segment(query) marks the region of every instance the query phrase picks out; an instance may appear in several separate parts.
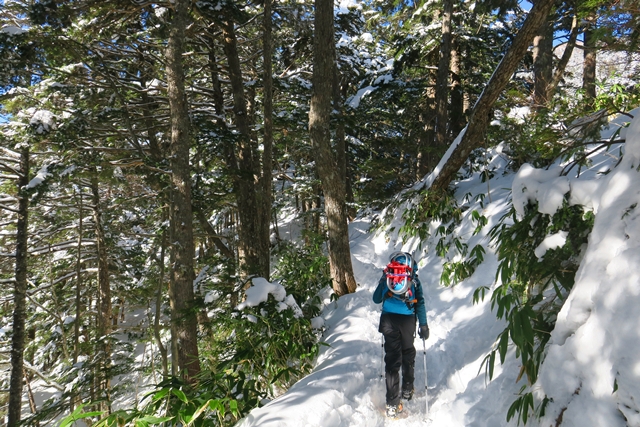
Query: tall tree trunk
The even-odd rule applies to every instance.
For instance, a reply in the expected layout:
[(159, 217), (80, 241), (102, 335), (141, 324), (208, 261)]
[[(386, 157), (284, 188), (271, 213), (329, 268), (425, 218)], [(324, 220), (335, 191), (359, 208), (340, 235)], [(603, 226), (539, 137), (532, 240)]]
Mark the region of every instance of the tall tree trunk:
[(436, 114), (434, 101), (435, 97), (435, 91), (433, 87), (426, 87), (424, 98), (424, 105), (423, 109), (419, 115), (419, 120), (421, 129), (417, 139), (417, 162), (416, 167), (418, 180), (423, 178), (436, 165), (438, 160), (435, 159), (434, 150), (432, 149), (435, 138), (435, 122), (434, 118)]
[(215, 52), (215, 47), (216, 41), (214, 37), (210, 35), (210, 44), (208, 56), (209, 58), (209, 65), (213, 94), (214, 108), (217, 115), (219, 116), (218, 123), (224, 124), (225, 111), (224, 110), (224, 96), (220, 80), (218, 62)]
[(238, 232), (239, 236), (238, 248), (240, 267), (242, 274), (248, 276), (256, 275), (265, 277), (269, 275), (269, 263), (268, 242), (263, 242), (264, 234), (260, 234), (258, 222), (263, 218), (257, 214), (260, 207), (257, 194), (259, 170), (256, 151), (253, 146), (251, 136), (251, 123), (247, 108), (247, 103), (244, 91), (244, 85), (237, 46), (237, 40), (233, 21), (229, 20), (223, 24), (222, 29), (225, 53), (227, 57), (234, 104), (235, 123), (238, 130), (238, 139), (237, 160), (229, 159), (235, 163), (230, 165), (233, 170), (235, 192), (238, 210), (239, 220)]
[(167, 350), (161, 339), (160, 328), (160, 320), (162, 312), (162, 308), (164, 288), (165, 268), (165, 258), (166, 238), (166, 231), (162, 232), (160, 259), (158, 260), (159, 268), (159, 274), (158, 285), (156, 293), (154, 324), (154, 337), (159, 350), (160, 351), (162, 368), (164, 377), (168, 377), (168, 365)]
[[(337, 61), (334, 61), (333, 80), (333, 109), (336, 113), (336, 125), (334, 137), (335, 155), (339, 174), (344, 178), (345, 207), (347, 201), (353, 201), (353, 194), (349, 179), (348, 152), (345, 127), (344, 108), (344, 99), (345, 95), (342, 82), (342, 76), (338, 67)], [(355, 217), (356, 212), (346, 206), (347, 218)]]
[(264, 278), (269, 279), (270, 271), (269, 259), (270, 245), (270, 231), (273, 184), (273, 169), (272, 165), (273, 147), (273, 82), (272, 75), (273, 71), (272, 60), (272, 0), (264, 0), (263, 46), (263, 78), (264, 90), (263, 101), (264, 115), (262, 172), (259, 195), (260, 209), (260, 216), (258, 223), (261, 233), (260, 243), (266, 247), (261, 248), (261, 255), (264, 259), (265, 266), (263, 272)]
[(442, 42), (440, 48), (439, 60), (436, 81), (435, 105), (436, 111), (435, 136), (435, 153), (439, 158), (446, 150), (448, 140), (447, 136), (448, 120), (448, 106), (449, 84), (450, 64), (452, 39), (451, 28), (451, 20), (453, 12), (453, 0), (443, 0), (442, 33)]
[[(24, 372), (25, 386), (26, 384), (30, 409), (32, 414), (36, 414), (37, 408), (35, 397), (31, 385), (29, 375), (25, 368)], [(33, 427), (40, 427), (40, 422), (36, 419), (33, 423)]]
[(455, 39), (452, 40), (451, 59), (451, 116), (450, 120), (451, 126), (451, 135), (455, 138), (464, 127), (465, 123), (464, 110), (464, 98), (461, 79), (461, 56), (458, 50), (458, 44)]
[(548, 101), (547, 97), (548, 89), (552, 79), (553, 63), (553, 21), (549, 18), (541, 27), (538, 34), (534, 37), (533, 46), (534, 91), (533, 94), (533, 108), (536, 110), (547, 107)]
[[(84, 208), (82, 188), (80, 186), (78, 194), (74, 192), (78, 197), (78, 228), (77, 247), (76, 258), (75, 305), (74, 335), (73, 344), (74, 342), (73, 360), (72, 358), (73, 364), (77, 364), (80, 354), (80, 329), (82, 309), (82, 283), (81, 279), (82, 269), (82, 247)], [(78, 394), (74, 394), (70, 399), (70, 407), (72, 413), (79, 400)]]
[(99, 389), (105, 394), (102, 396), (105, 400), (101, 402), (102, 410), (107, 411), (110, 407), (111, 348), (109, 335), (111, 335), (112, 313), (109, 268), (107, 246), (105, 238), (104, 225), (102, 219), (102, 211), (97, 174), (95, 170), (91, 180), (93, 218), (95, 229), (97, 246), (98, 268), (98, 293), (100, 303), (98, 309), (98, 319), (97, 317), (100, 356), (99, 367)]
[[(210, 77), (213, 94), (214, 109), (217, 115), (216, 122), (220, 127), (226, 127), (224, 104), (224, 96), (220, 80), (218, 61), (215, 52), (215, 39), (211, 34), (210, 39), (209, 53), (208, 53)], [(205, 231), (223, 256), (235, 262), (235, 254), (218, 236), (215, 230), (211, 225), (201, 207), (195, 206), (194, 208), (196, 217)], [(237, 169), (237, 163), (232, 148), (228, 143), (225, 147), (225, 156), (228, 162), (234, 169)]]
[[(427, 154), (428, 140), (426, 134), (423, 129), (419, 129), (416, 133), (415, 140), (417, 149), (416, 154), (416, 173), (415, 180), (418, 181), (422, 179), (428, 172), (427, 162), (428, 158)], [(421, 127), (424, 127), (424, 122), (425, 114), (421, 112), (418, 115), (418, 120)]]
[(17, 181), (18, 195), (18, 214), (16, 230), (15, 268), (14, 306), (12, 327), (11, 366), (8, 413), (8, 427), (16, 427), (20, 424), (22, 403), (24, 361), (26, 305), (28, 246), (28, 222), (29, 196), (26, 188), (29, 182), (29, 147), (25, 144), (21, 149), (20, 156), (19, 177)]
[(334, 143), (334, 153), (339, 175), (345, 178), (344, 182), (345, 188), (345, 202), (346, 200), (346, 184), (347, 168), (345, 134), (345, 129), (343, 117), (343, 110), (341, 90), (341, 78), (339, 70), (337, 66), (337, 61), (333, 61), (333, 74), (332, 79), (333, 83), (332, 87), (333, 101), (332, 109), (334, 113), (335, 120)]
[(356, 284), (353, 274), (350, 252), (345, 199), (345, 177), (340, 174), (340, 168), (331, 147), (330, 114), (332, 109), (331, 102), (333, 76), (335, 64), (335, 56), (333, 20), (333, 0), (315, 0), (314, 64), (313, 69), (313, 88), (309, 116), (309, 127), (312, 145), (314, 150), (317, 171), (322, 183), (328, 232), (330, 268), (333, 282), (333, 288), (338, 296), (356, 291)]
[(538, 0), (533, 5), (524, 23), (507, 52), (493, 74), (475, 105), (463, 137), (457, 146), (451, 148), (451, 153), (444, 163), (436, 173), (430, 187), (433, 191), (443, 191), (447, 189), (451, 181), (473, 150), (482, 144), (492, 108), (502, 91), (508, 83), (538, 30), (547, 19), (554, 2), (553, 0)]
[(185, 76), (182, 59), (189, 0), (175, 0), (173, 17), (166, 52), (166, 72), (170, 113), (171, 132), (170, 153), (170, 161), (172, 188), (170, 224), (172, 229), (171, 254), (171, 274), (169, 292), (173, 328), (178, 355), (177, 360), (180, 374), (188, 379), (193, 379), (200, 371), (197, 337), (197, 318), (194, 309), (194, 297), (193, 282), (195, 278), (194, 269), (194, 246), (192, 216), (190, 163), (189, 154), (191, 143), (188, 109), (184, 83)]
[(590, 105), (592, 104), (596, 96), (596, 49), (595, 44), (596, 40), (594, 35), (593, 26), (596, 19), (592, 16), (587, 19), (588, 22), (583, 34), (584, 38), (583, 81), (582, 87), (584, 91), (585, 101)]
[(80, 353), (80, 319), (82, 311), (81, 299), (82, 293), (82, 284), (81, 280), (82, 264), (82, 247), (83, 225), (83, 197), (82, 190), (80, 187), (78, 199), (78, 231), (76, 261), (76, 273), (75, 306), (74, 337), (74, 345), (73, 364), (77, 363)]
[(572, 26), (568, 40), (565, 46), (565, 49), (555, 71), (551, 82), (548, 87), (546, 98), (549, 100), (554, 96), (556, 89), (564, 75), (566, 67), (572, 55), (576, 43), (579, 30), (577, 15), (573, 16)]

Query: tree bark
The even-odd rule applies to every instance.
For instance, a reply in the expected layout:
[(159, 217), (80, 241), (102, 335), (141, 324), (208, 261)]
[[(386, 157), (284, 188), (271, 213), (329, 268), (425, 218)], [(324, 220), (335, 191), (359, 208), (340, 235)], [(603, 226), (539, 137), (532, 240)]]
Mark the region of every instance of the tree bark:
[[(82, 310), (82, 283), (81, 279), (82, 269), (82, 247), (84, 208), (82, 187), (81, 186), (77, 194), (78, 202), (78, 233), (77, 242), (76, 263), (75, 267), (76, 271), (75, 292), (75, 318), (74, 322), (73, 359), (72, 357), (73, 364), (77, 364), (80, 354), (80, 329)], [(70, 408), (72, 413), (79, 400), (78, 394), (74, 394), (70, 399)]]
[(96, 240), (98, 264), (98, 279), (99, 311), (97, 320), (99, 341), (98, 346), (100, 353), (99, 370), (98, 374), (99, 378), (99, 388), (104, 394), (101, 404), (103, 412), (110, 408), (110, 388), (111, 348), (109, 335), (111, 334), (112, 314), (110, 283), (108, 255), (103, 222), (98, 180), (96, 169), (90, 179), (91, 182), (93, 218), (96, 236)]
[(258, 195), (260, 204), (260, 216), (258, 223), (260, 230), (260, 240), (263, 246), (260, 257), (264, 257), (264, 276), (268, 281), (270, 274), (270, 230), (273, 186), (272, 179), (273, 169), (272, 165), (273, 147), (273, 89), (272, 42), (272, 0), (264, 0), (263, 47), (263, 91), (263, 113), (264, 119), (262, 175), (260, 181), (260, 191)]
[(536, 110), (547, 107), (549, 101), (547, 97), (549, 86), (552, 80), (553, 62), (553, 20), (547, 20), (541, 27), (538, 34), (534, 38), (533, 58), (534, 80), (533, 107)]
[(351, 261), (345, 200), (345, 177), (340, 174), (340, 168), (331, 146), (330, 122), (332, 87), (335, 64), (335, 54), (333, 20), (333, 0), (315, 0), (315, 16), (313, 82), (313, 88), (309, 116), (309, 130), (316, 163), (317, 172), (322, 184), (328, 233), (330, 267), (334, 291), (339, 296), (356, 291), (356, 286)]
[(496, 69), (474, 107), (465, 132), (461, 140), (456, 147), (452, 147), (452, 151), (449, 157), (439, 170), (435, 171), (436, 175), (430, 187), (433, 191), (444, 191), (473, 150), (482, 144), (492, 108), (498, 97), (509, 81), (539, 28), (547, 19), (554, 2), (550, 0), (538, 0), (531, 9), (521, 29), (518, 33), (509, 49)]
[(453, 0), (443, 0), (442, 33), (442, 42), (440, 47), (439, 60), (436, 81), (435, 106), (436, 110), (435, 137), (435, 148), (436, 154), (439, 158), (446, 150), (447, 143), (448, 111), (449, 79), (450, 70), (452, 37), (451, 30), (451, 20), (453, 12)]
[(333, 80), (333, 109), (336, 113), (335, 121), (336, 125), (334, 136), (335, 141), (334, 145), (335, 149), (336, 162), (340, 176), (344, 177), (344, 188), (346, 212), (348, 220), (355, 217), (356, 213), (355, 209), (349, 208), (347, 202), (353, 202), (353, 190), (351, 184), (349, 162), (349, 154), (346, 135), (344, 111), (344, 100), (346, 96), (346, 85), (343, 85), (343, 79), (338, 66), (337, 61), (334, 61)]
[(458, 44), (455, 39), (452, 40), (451, 59), (451, 116), (450, 120), (451, 126), (451, 135), (458, 135), (463, 128), (465, 123), (464, 112), (464, 98), (461, 79), (461, 56), (458, 50)]
[[(214, 107), (217, 117), (215, 121), (219, 126), (223, 127), (227, 126), (224, 107), (224, 96), (220, 79), (219, 72), (218, 60), (215, 53), (215, 38), (211, 34), (208, 58), (209, 58), (209, 65)], [(200, 206), (194, 206), (194, 212), (198, 221), (223, 256), (235, 262), (235, 253), (218, 237), (216, 232), (209, 222), (204, 212)], [(225, 152), (225, 157), (230, 168), (235, 171), (237, 170), (237, 163), (233, 149), (228, 143), (224, 148)]]
[(264, 233), (260, 233), (259, 221), (263, 218), (257, 214), (260, 208), (257, 193), (260, 170), (258, 166), (257, 153), (253, 146), (251, 138), (251, 124), (244, 89), (244, 85), (237, 46), (237, 39), (233, 21), (229, 20), (222, 25), (225, 52), (228, 62), (229, 76), (232, 88), (235, 122), (238, 132), (237, 160), (231, 159), (231, 164), (233, 176), (239, 220), (238, 231), (239, 236), (238, 249), (241, 274), (246, 277), (255, 275), (265, 277), (269, 276), (269, 263), (268, 242), (264, 243)]
[(588, 18), (588, 22), (583, 34), (584, 38), (584, 42), (583, 77), (583, 83), (582, 87), (584, 91), (585, 100), (588, 104), (592, 104), (596, 96), (596, 57), (595, 38), (592, 26), (593, 26), (596, 19), (592, 16)]
[(166, 238), (166, 231), (162, 232), (160, 259), (158, 260), (159, 268), (159, 272), (158, 285), (156, 293), (154, 324), (154, 337), (160, 353), (163, 372), (165, 379), (168, 375), (168, 363), (167, 350), (161, 338), (160, 321), (162, 310), (164, 288), (165, 268), (165, 260)]
[(170, 225), (172, 229), (171, 254), (171, 273), (169, 291), (173, 329), (176, 335), (177, 358), (179, 373), (191, 381), (200, 371), (197, 338), (197, 318), (193, 308), (194, 302), (193, 282), (195, 278), (194, 269), (194, 248), (191, 195), (191, 183), (189, 153), (191, 142), (188, 108), (184, 82), (185, 77), (182, 58), (184, 47), (185, 31), (189, 4), (188, 0), (174, 0), (174, 12), (166, 52), (166, 72), (170, 113), (171, 134), (170, 151), (170, 160), (172, 187)]
[(579, 30), (577, 15), (573, 16), (572, 26), (568, 40), (565, 46), (565, 49), (555, 71), (551, 82), (548, 87), (546, 98), (549, 100), (554, 96), (556, 89), (563, 77), (567, 65), (572, 55), (576, 42)]
[(340, 72), (337, 65), (337, 61), (333, 61), (332, 83), (332, 96), (333, 102), (332, 109), (334, 113), (335, 122), (334, 139), (334, 152), (338, 174), (345, 178), (344, 185), (345, 200), (346, 202), (347, 166), (345, 126), (344, 125), (341, 89), (341, 79)]
[(435, 87), (427, 87), (425, 90), (424, 103), (418, 118), (421, 130), (416, 139), (418, 148), (416, 158), (417, 179), (420, 180), (437, 164), (437, 159), (434, 160), (435, 156), (434, 150), (430, 149), (435, 139)]
[(80, 189), (78, 194), (78, 228), (76, 270), (75, 309), (74, 334), (74, 347), (73, 364), (77, 363), (80, 353), (80, 318), (82, 311), (81, 299), (82, 295), (82, 284), (81, 280), (82, 264), (82, 247), (83, 225), (83, 198), (82, 189)]
[(209, 60), (209, 66), (211, 78), (211, 82), (213, 93), (214, 108), (216, 113), (219, 117), (218, 122), (224, 124), (225, 111), (224, 110), (224, 96), (220, 80), (218, 63), (214, 48), (216, 41), (212, 35), (210, 38), (211, 47), (210, 45), (208, 54)]
[(11, 366), (8, 413), (8, 427), (19, 427), (21, 417), (24, 363), (26, 304), (28, 247), (28, 221), (29, 197), (26, 187), (29, 182), (30, 158), (29, 147), (26, 145), (21, 148), (20, 157), (20, 173), (17, 181), (18, 195), (18, 214), (16, 230), (15, 265), (14, 306), (12, 327)]

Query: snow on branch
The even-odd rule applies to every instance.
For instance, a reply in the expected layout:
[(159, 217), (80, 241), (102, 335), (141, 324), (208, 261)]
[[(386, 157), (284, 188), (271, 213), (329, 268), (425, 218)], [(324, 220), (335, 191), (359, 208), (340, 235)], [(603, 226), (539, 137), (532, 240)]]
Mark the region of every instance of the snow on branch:
[(538, 202), (538, 211), (545, 214), (553, 215), (562, 205), (564, 199), (564, 195), (570, 191), (570, 184), (569, 179), (565, 176), (559, 176), (563, 169), (559, 166), (546, 169), (539, 169), (535, 168), (529, 164), (526, 163), (521, 166), (514, 179), (512, 187), (513, 205), (517, 213), (519, 218), (523, 218), (525, 214), (525, 208), (529, 202)]
[(19, 159), (18, 159), (14, 157), (0, 156), (0, 160), (3, 161), (11, 162), (12, 163), (19, 164)]
[[(77, 247), (78, 243), (76, 240), (67, 240), (69, 241), (62, 242), (52, 245), (48, 245), (44, 247), (40, 247), (32, 249), (29, 253), (34, 256), (46, 254), (55, 251), (70, 249)], [(83, 241), (81, 242), (81, 246), (94, 246), (96, 245), (95, 241)]]
[(10, 166), (6, 163), (3, 161), (1, 162), (0, 163), (0, 169), (6, 172), (8, 172), (13, 174), (15, 175), (8, 176), (4, 176), (1, 178), (6, 179), (15, 179), (14, 176), (18, 177), (20, 175), (18, 171), (14, 168)]
[(0, 205), (0, 209), (16, 213), (20, 212), (17, 209), (9, 207), (5, 205)]
[(268, 300), (269, 295), (273, 296), (275, 300), (279, 302), (278, 307), (278, 311), (282, 311), (288, 308), (292, 308), (294, 312), (294, 316), (297, 318), (303, 317), (302, 311), (295, 300), (292, 295), (287, 295), (285, 287), (276, 282), (272, 283), (261, 277), (252, 278), (252, 286), (248, 289), (245, 292), (246, 299), (235, 308), (240, 311), (241, 311), (248, 307), (254, 307)]
[(49, 386), (54, 388), (60, 391), (65, 391), (64, 387), (55, 381), (49, 378), (37, 368), (35, 367), (25, 360), (24, 363), (24, 368), (29, 370), (32, 372)]
[(17, 152), (9, 149), (5, 147), (0, 147), (0, 151), (2, 152), (7, 156), (14, 161), (18, 162), (20, 158), (20, 153)]
[(50, 175), (52, 174), (48, 172), (48, 169), (49, 165), (45, 165), (37, 172), (36, 176), (31, 179), (27, 186), (28, 190), (36, 187), (44, 182)]
[[(73, 278), (77, 275), (75, 271), (73, 271), (50, 282), (40, 286), (35, 289), (29, 289), (27, 292), (28, 295), (33, 295), (38, 292), (48, 289), (63, 281)], [(10, 295), (0, 299), (0, 304), (4, 304), (8, 302), (13, 301), (13, 295)], [(98, 269), (94, 267), (94, 268), (81, 269), (80, 273), (97, 273)], [(12, 283), (16, 280), (13, 278), (11, 279), (4, 279), (0, 280), (0, 284), (5, 283)]]

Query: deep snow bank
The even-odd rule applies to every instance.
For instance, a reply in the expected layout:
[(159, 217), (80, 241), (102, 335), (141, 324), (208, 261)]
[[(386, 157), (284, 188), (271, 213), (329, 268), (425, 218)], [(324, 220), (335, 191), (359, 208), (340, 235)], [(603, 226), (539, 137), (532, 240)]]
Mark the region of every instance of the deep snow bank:
[(640, 426), (640, 308), (640, 205), (640, 117), (636, 117), (628, 128), (623, 159), (615, 169), (599, 180), (590, 182), (592, 205), (597, 207), (596, 217), (585, 257), (577, 273), (575, 285), (560, 313), (548, 349), (548, 354), (541, 368), (538, 394), (553, 399), (540, 423), (541, 427), (553, 425), (560, 419), (563, 427)]
[[(515, 383), (520, 366), (512, 353), (503, 366), (497, 366), (493, 381), (487, 382), (481, 362), (491, 349), (498, 334), (504, 327), (490, 310), (488, 299), (477, 305), (472, 304), (473, 291), (480, 286), (492, 286), (498, 264), (488, 243), (487, 232), (509, 208), (512, 184), (519, 188), (514, 204), (522, 203), (522, 197), (544, 201), (538, 205), (546, 212), (553, 212), (568, 190), (574, 204), (582, 204), (596, 213), (595, 225), (572, 291), (559, 316), (535, 390), (539, 400), (546, 396), (551, 399), (543, 419), (529, 421), (530, 425), (583, 427), (640, 426), (640, 406), (636, 400), (640, 394), (640, 263), (640, 171), (640, 122), (638, 118), (628, 130), (624, 159), (618, 164), (617, 150), (601, 151), (591, 156), (591, 168), (559, 180), (557, 171), (528, 170), (529, 179), (522, 172), (514, 184), (514, 174), (503, 174), (504, 159), (497, 148), (488, 161), (495, 170), (494, 178), (483, 184), (477, 176), (458, 183), (456, 195), (460, 203), (467, 199), (467, 215), (455, 232), (471, 246), (482, 244), (488, 248), (485, 259), (473, 276), (451, 288), (440, 287), (441, 260), (433, 253), (436, 240), (402, 242), (396, 233), (402, 223), (400, 210), (384, 234), (369, 234), (367, 220), (362, 219), (350, 225), (353, 262), (359, 288), (357, 292), (330, 303), (323, 313), (326, 325), (325, 340), (329, 346), (321, 350), (316, 369), (279, 398), (256, 410), (238, 424), (242, 427), (295, 426), (314, 427), (381, 426), (387, 423), (381, 412), (384, 404), (381, 339), (377, 329), (380, 308), (371, 302), (371, 294), (390, 253), (396, 250), (416, 251), (426, 295), (431, 337), (426, 343), (428, 370), (429, 425), (480, 427), (515, 426), (516, 420), (506, 423), (506, 412), (523, 382)], [(416, 339), (416, 397), (408, 405), (409, 418), (393, 421), (397, 427), (425, 426), (425, 397), (422, 342)], [(473, 236), (474, 223), (469, 213), (474, 210), (481, 212), (489, 221), (480, 234)], [(549, 236), (548, 248), (563, 243), (560, 236)]]

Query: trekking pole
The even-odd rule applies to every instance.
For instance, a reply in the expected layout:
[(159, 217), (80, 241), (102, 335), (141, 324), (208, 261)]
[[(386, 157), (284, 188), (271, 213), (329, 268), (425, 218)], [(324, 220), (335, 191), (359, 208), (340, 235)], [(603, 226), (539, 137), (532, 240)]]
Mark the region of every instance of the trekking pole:
[(381, 334), (381, 351), (380, 374), (380, 378), (383, 379), (384, 377), (384, 335)]
[(422, 339), (423, 343), (424, 366), (425, 376), (425, 408), (426, 406), (425, 415), (425, 421), (428, 417), (429, 413), (428, 390), (428, 383), (427, 368), (426, 347), (425, 339)]

